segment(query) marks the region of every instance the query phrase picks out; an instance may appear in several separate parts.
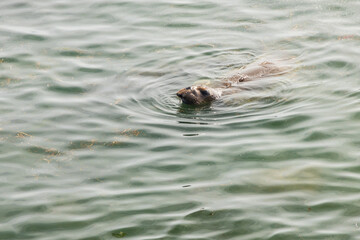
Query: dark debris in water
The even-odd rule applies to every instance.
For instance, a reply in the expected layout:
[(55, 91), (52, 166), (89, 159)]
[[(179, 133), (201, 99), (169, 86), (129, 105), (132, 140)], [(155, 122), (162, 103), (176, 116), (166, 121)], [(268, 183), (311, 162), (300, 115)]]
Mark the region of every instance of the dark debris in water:
[(40, 146), (32, 146), (26, 149), (31, 153), (44, 154), (52, 156), (59, 156), (64, 154), (60, 152), (60, 151), (54, 148), (47, 148)]
[(134, 143), (121, 140), (115, 137), (113, 141), (99, 141), (95, 139), (89, 140), (83, 140), (71, 141), (68, 146), (68, 149), (73, 150), (84, 150), (82, 149), (89, 150), (95, 150), (95, 147), (99, 146), (100, 147), (102, 146), (112, 148), (125, 148), (133, 146), (137, 145)]
[(48, 85), (48, 90), (59, 93), (68, 94), (83, 94), (87, 92), (87, 89), (86, 89), (82, 87), (73, 86), (57, 85), (50, 85), (49, 87)]
[(136, 137), (144, 135), (144, 133), (140, 130), (133, 129), (129, 128), (130, 129), (126, 129), (121, 131), (117, 131), (117, 134), (122, 136), (129, 137)]
[(195, 124), (204, 125), (209, 125), (209, 123), (205, 122), (199, 122), (185, 121), (178, 121), (178, 123), (185, 124), (193, 124), (197, 125)]
[(23, 132), (17, 132), (16, 136), (17, 138), (21, 138), (32, 137), (30, 134)]
[[(0, 77), (0, 86), (3, 87), (8, 86), (12, 84), (18, 83), (22, 80), (21, 79), (8, 77)], [(1, 60), (0, 58), (0, 64), (1, 62), (2, 58)]]
[(70, 142), (69, 149), (73, 150), (82, 149), (92, 149), (93, 146), (98, 143), (96, 139), (92, 139), (90, 140), (78, 141), (74, 141)]
[(203, 208), (199, 210), (189, 214), (184, 218), (187, 219), (199, 219), (203, 220), (209, 218), (209, 216), (213, 216), (215, 215), (215, 211), (211, 210), (208, 210), (204, 208)]
[(200, 134), (195, 133), (193, 134), (183, 134), (183, 136), (190, 137), (197, 136)]
[(118, 238), (122, 238), (126, 236), (126, 233), (119, 231), (121, 232), (113, 233), (112, 232), (112, 236)]

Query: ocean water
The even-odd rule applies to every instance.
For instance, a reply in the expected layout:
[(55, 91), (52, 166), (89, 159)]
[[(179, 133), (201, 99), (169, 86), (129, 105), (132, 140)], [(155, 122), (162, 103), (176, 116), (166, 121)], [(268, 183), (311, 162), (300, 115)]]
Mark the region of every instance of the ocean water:
[[(211, 0), (140, 0), (122, 1), (108, 0), (76, 1), (56, 0), (48, 1), (2, 0), (0, 6), (0, 240), (33, 240), (107, 240), (116, 239), (173, 240), (237, 239), (252, 240), (360, 240), (360, 3), (356, 0), (327, 1), (323, 0), (261, 0), (257, 1)], [(199, 82), (208, 83), (219, 81), (234, 70), (261, 59), (272, 59), (276, 55), (289, 70), (287, 74), (260, 80), (248, 90), (231, 95), (209, 106), (197, 108), (181, 105), (175, 94), (180, 89)]]

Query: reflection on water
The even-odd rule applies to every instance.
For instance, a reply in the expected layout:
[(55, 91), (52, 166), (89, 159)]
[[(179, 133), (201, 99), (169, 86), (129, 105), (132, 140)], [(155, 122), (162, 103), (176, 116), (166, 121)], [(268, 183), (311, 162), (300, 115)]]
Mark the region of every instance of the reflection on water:
[[(299, 239), (357, 239), (360, 224), (358, 200), (360, 111), (359, 104), (359, 31), (358, 2), (354, 0), (337, 2), (315, 1), (223, 1), (120, 1), (25, 1), (17, 0), (0, 3), (0, 173), (0, 219), (0, 239)], [(286, 60), (282, 64), (290, 69), (286, 74), (244, 84), (235, 91), (210, 105), (195, 107), (181, 104), (175, 94), (181, 88), (195, 84), (213, 85), (241, 67), (268, 56), (279, 56)]]

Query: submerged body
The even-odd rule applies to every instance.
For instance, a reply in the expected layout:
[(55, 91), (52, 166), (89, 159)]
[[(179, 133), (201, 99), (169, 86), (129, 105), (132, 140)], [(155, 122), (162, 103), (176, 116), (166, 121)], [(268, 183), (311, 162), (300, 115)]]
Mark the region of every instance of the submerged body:
[(265, 61), (251, 64), (241, 69), (237, 72), (233, 74), (229, 77), (223, 80), (220, 86), (216, 87), (203, 86), (203, 85), (184, 88), (178, 91), (176, 95), (181, 99), (183, 103), (191, 105), (201, 105), (210, 103), (219, 98), (227, 92), (225, 91), (238, 83), (255, 80), (256, 79), (282, 74), (284, 71), (272, 62)]

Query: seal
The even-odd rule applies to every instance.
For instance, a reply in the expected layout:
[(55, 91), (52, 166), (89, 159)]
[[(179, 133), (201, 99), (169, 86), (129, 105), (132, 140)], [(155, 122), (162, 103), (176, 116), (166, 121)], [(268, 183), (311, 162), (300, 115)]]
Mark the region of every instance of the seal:
[(280, 68), (274, 63), (266, 61), (256, 62), (242, 68), (238, 71), (233, 74), (229, 77), (223, 79), (220, 85), (216, 87), (211, 87), (203, 85), (192, 86), (179, 90), (176, 94), (181, 100), (183, 104), (196, 105), (201, 105), (208, 104), (220, 98), (225, 94), (231, 93), (231, 91), (226, 91), (230, 88), (239, 84), (240, 83), (257, 79), (262, 78), (278, 75), (284, 73), (284, 69)]

